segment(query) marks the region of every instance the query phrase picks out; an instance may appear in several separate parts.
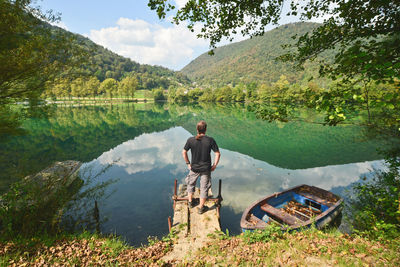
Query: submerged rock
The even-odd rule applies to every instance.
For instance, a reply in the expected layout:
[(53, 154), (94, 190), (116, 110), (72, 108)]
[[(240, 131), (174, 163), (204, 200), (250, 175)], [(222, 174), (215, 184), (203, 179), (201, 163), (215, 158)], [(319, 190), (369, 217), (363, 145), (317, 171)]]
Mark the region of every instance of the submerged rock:
[(56, 162), (49, 167), (36, 174), (28, 176), (11, 186), (9, 191), (0, 197), (0, 233), (4, 232), (10, 235), (17, 233), (28, 236), (42, 231), (47, 232), (56, 230), (62, 216), (63, 210), (67, 203), (78, 193), (84, 182), (79, 176), (80, 162), (69, 160), (70, 161)]
[(60, 162), (56, 162), (52, 165), (36, 174), (28, 176), (24, 178), (24, 183), (33, 183), (37, 185), (51, 187), (47, 189), (57, 190), (57, 188), (64, 187), (68, 187), (72, 185), (79, 177), (79, 170), (82, 164), (82, 162), (70, 160)]

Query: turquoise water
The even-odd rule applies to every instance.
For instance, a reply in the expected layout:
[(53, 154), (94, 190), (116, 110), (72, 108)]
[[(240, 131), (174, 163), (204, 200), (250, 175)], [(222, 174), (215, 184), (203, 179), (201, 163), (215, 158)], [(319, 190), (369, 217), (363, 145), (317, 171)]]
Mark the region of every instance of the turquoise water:
[(376, 150), (387, 146), (384, 142), (367, 138), (362, 128), (354, 125), (331, 127), (306, 122), (270, 123), (257, 119), (244, 105), (230, 106), (185, 106), (142, 104), (98, 107), (57, 107), (46, 117), (28, 119), (23, 125), (29, 134), (22, 136), (9, 137), (6, 142), (0, 143), (1, 190), (6, 190), (10, 183), (46, 167), (53, 162), (71, 159), (83, 162), (83, 177), (94, 176), (94, 186), (102, 182), (111, 182), (102, 188), (102, 193), (82, 200), (87, 206), (79, 212), (90, 217), (96, 199), (100, 212), (102, 232), (119, 234), (134, 246), (146, 243), (148, 235), (161, 237), (168, 232), (167, 218), (173, 214), (171, 200), (174, 178), (183, 183), (187, 170), (181, 152), (187, 138), (194, 134), (196, 122), (204, 118), (208, 123), (208, 134), (215, 138), (221, 150), (221, 161), (213, 176), (213, 192), (217, 192), (218, 179), (222, 179), (222, 195), (224, 199), (221, 211), (221, 223), (223, 230), (228, 229), (230, 233), (240, 233), (239, 220), (244, 209), (254, 201), (266, 195), (300, 184), (309, 184), (333, 191), (344, 188), (372, 170), (382, 166), (382, 158)]

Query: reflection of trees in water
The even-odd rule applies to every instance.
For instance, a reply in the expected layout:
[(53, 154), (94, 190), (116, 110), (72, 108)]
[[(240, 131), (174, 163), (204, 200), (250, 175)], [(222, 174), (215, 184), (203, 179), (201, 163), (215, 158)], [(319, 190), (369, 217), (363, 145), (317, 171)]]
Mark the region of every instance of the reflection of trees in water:
[[(23, 128), (28, 134), (24, 136), (15, 136), (0, 144), (0, 165), (2, 169), (0, 176), (0, 191), (5, 190), (12, 181), (45, 168), (56, 160), (61, 161), (71, 159), (88, 162), (120, 144), (144, 133), (158, 132), (179, 125), (194, 134), (197, 121), (204, 118), (209, 124), (208, 134), (216, 138), (220, 147), (239, 152), (280, 167), (294, 169), (372, 160), (381, 158), (376, 152), (376, 148), (385, 145), (380, 141), (368, 140), (359, 126), (343, 126), (331, 127), (297, 122), (281, 123), (270, 123), (257, 119), (252, 111), (252, 106), (243, 103), (221, 104), (204, 103), (191, 105), (165, 104), (146, 104), (142, 103), (100, 106), (54, 107), (43, 113), (52, 115), (38, 118), (38, 111), (34, 117), (23, 122)], [(315, 115), (305, 112), (302, 116), (310, 119)]]
[(169, 128), (174, 125), (167, 112), (161, 110), (153, 111), (151, 105), (117, 105), (102, 107), (95, 106), (85, 107), (57, 107), (51, 110), (51, 116), (46, 116), (46, 111), (43, 112), (45, 116), (28, 119), (23, 122), (23, 128), (27, 134), (23, 136), (8, 137), (7, 142), (0, 143), (0, 165), (2, 169), (0, 176), (0, 191), (4, 191), (11, 183), (29, 174), (37, 172), (46, 167), (56, 160), (61, 161), (70, 159), (88, 162), (114, 147), (141, 134), (156, 131), (161, 131)]
[(7, 141), (9, 136), (17, 136), (25, 134), (25, 131), (21, 128), (22, 118), (22, 114), (19, 112), (12, 110), (11, 106), (5, 105), (1, 105), (0, 108), (0, 143), (3, 143)]
[(115, 178), (102, 181), (98, 178), (109, 169), (113, 165), (109, 163), (106, 167), (101, 167), (100, 171), (91, 166), (86, 166), (81, 168), (80, 173), (80, 177), (84, 181), (80, 191), (76, 194), (74, 196), (64, 209), (64, 212), (61, 223), (61, 228), (70, 232), (73, 232), (85, 230), (99, 232), (102, 224), (108, 219), (101, 215), (101, 208), (98, 204), (112, 195), (115, 191), (107, 192), (107, 188), (112, 184), (119, 180)]
[[(254, 113), (248, 111), (252, 109), (251, 105), (238, 104), (226, 105), (201, 103), (201, 105), (191, 106), (174, 105), (169, 107), (170, 112), (178, 125), (182, 125), (188, 131), (195, 135), (195, 126), (198, 120), (203, 119), (208, 122), (208, 134), (216, 139), (220, 147), (245, 154), (257, 159), (282, 168), (297, 169), (343, 164), (374, 160), (383, 158), (376, 151), (378, 147), (386, 147), (392, 145), (383, 138), (371, 138), (365, 134), (365, 128), (357, 125), (339, 125), (335, 127), (324, 126), (320, 124), (299, 121), (286, 123), (278, 122), (271, 123), (258, 119)], [(299, 116), (307, 120), (318, 120), (317, 115), (306, 110), (300, 112)], [(183, 115), (179, 117), (179, 114), (192, 114), (190, 115)]]
[(10, 138), (14, 136), (20, 136), (25, 135), (29, 133), (23, 126), (24, 120), (28, 118), (45, 119), (50, 118), (55, 109), (55, 105), (36, 106), (38, 105), (33, 106), (15, 105), (6, 104), (0, 106), (0, 144), (9, 141)]

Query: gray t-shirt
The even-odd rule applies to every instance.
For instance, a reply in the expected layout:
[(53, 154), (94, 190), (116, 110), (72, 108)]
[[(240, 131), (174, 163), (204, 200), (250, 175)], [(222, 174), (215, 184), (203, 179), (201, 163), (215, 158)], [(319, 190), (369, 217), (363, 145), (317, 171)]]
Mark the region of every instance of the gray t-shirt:
[(191, 167), (192, 171), (197, 172), (209, 172), (211, 169), (211, 149), (215, 152), (219, 151), (218, 146), (213, 138), (208, 136), (203, 136), (198, 140), (194, 137), (189, 137), (184, 147), (185, 151), (191, 150)]

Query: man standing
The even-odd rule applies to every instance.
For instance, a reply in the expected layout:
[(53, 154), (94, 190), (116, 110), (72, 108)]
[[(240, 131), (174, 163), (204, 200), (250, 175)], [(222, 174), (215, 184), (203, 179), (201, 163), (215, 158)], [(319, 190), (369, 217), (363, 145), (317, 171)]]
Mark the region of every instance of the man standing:
[[(208, 207), (204, 205), (208, 194), (208, 191), (211, 187), (211, 172), (215, 170), (219, 162), (220, 154), (218, 146), (213, 138), (205, 135), (207, 127), (206, 122), (202, 120), (196, 125), (197, 133), (196, 137), (189, 137), (182, 152), (183, 157), (190, 171), (185, 180), (187, 185), (188, 198), (189, 202), (189, 207), (192, 208), (196, 205), (193, 204), (193, 195), (197, 179), (200, 175), (200, 201), (198, 213), (201, 214), (207, 211)], [(211, 163), (211, 150), (213, 150), (215, 154), (215, 161), (213, 165)], [(191, 150), (191, 162), (188, 160), (187, 150)]]

